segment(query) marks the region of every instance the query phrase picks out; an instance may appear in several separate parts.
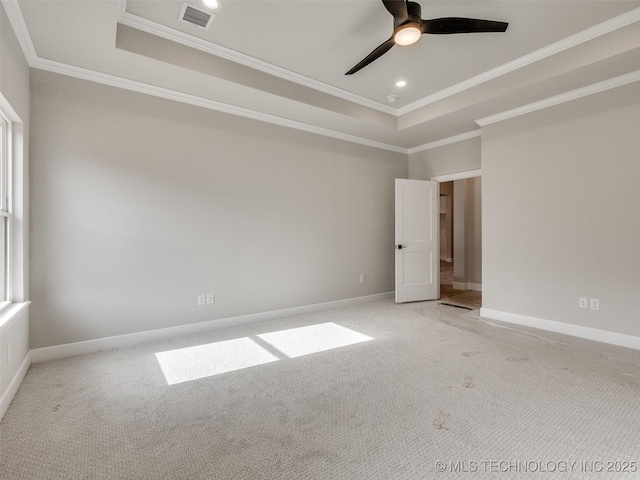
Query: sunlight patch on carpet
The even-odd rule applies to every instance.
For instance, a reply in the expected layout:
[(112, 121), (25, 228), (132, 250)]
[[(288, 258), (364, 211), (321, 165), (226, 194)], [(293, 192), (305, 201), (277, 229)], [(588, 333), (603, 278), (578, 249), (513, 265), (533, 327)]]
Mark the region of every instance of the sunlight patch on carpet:
[[(314, 325), (257, 335), (258, 340), (247, 337), (155, 353), (155, 355), (168, 385), (173, 385), (274, 362), (281, 359), (268, 350), (269, 346), (289, 358), (294, 358), (369, 341), (373, 338), (343, 326), (330, 322)], [(260, 341), (267, 343), (267, 348), (260, 345)]]
[(373, 340), (373, 338), (343, 326), (330, 322), (314, 325), (257, 335), (261, 339), (288, 357), (293, 358)]
[(248, 337), (243, 338), (155, 353), (156, 357), (168, 384), (172, 385), (234, 371), (250, 367), (278, 361), (277, 357)]

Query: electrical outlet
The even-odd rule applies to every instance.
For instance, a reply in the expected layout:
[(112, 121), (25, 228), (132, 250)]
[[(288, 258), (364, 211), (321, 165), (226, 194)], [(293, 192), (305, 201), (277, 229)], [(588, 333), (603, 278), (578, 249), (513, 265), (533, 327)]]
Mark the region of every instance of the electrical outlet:
[(197, 296), (197, 305), (200, 306), (204, 306), (206, 303), (205, 295), (203, 294)]
[(365, 275), (363, 274), (361, 275), (360, 276), (360, 283), (365, 283), (366, 279)]
[(206, 303), (209, 304), (214, 304), (215, 302), (215, 295), (212, 293), (206, 295)]
[(579, 300), (579, 307), (585, 309), (587, 309), (588, 308), (587, 299), (586, 297), (580, 297)]
[(590, 299), (590, 309), (593, 310), (597, 311), (600, 309), (599, 300), (600, 299), (592, 299), (594, 298)]
[(10, 342), (7, 344), (6, 351), (7, 363), (9, 363), (11, 362), (12, 354), (12, 345)]

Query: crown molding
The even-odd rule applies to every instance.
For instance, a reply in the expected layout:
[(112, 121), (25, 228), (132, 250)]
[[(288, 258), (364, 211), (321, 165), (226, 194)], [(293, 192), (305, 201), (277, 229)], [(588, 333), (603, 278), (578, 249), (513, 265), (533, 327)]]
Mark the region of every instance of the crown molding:
[(23, 16), (17, 0), (1, 0), (2, 5), (3, 5), (8, 19), (11, 25), (28, 64), (31, 66), (38, 57)]
[[(460, 83), (398, 109), (374, 101), (333, 86), (296, 73), (187, 34), (178, 31), (137, 16), (126, 11), (127, 0), (118, 0), (118, 21), (123, 24), (195, 48), (267, 73), (323, 92), (397, 117), (455, 94), (578, 45), (636, 22), (640, 20), (640, 7), (547, 46)], [(17, 0), (0, 0), (3, 6), (28, 63), (31, 67), (39, 59)], [(413, 153), (437, 147), (437, 141), (427, 144), (403, 150)], [(495, 116), (491, 116), (479, 120), (479, 122)]]
[(493, 115), (476, 120), (476, 123), (482, 127), (498, 122), (533, 112), (577, 99), (636, 82), (640, 81), (640, 70), (616, 77), (561, 94)]
[(230, 49), (146, 19), (126, 11), (126, 4), (122, 1), (117, 21), (122, 24), (181, 44), (234, 62), (263, 72), (348, 101), (398, 117), (397, 109), (331, 85), (308, 77)]
[(412, 154), (443, 146), (455, 143), (480, 136), (481, 134), (481, 129), (477, 129), (472, 131), (456, 135), (411, 148), (408, 149), (408, 154)]
[(403, 154), (407, 154), (409, 149), (402, 147), (388, 144), (344, 133), (265, 113), (204, 98), (149, 84), (71, 65), (39, 57), (31, 66), (35, 68), (77, 78), (163, 98), (256, 120), (320, 135), (366, 146)]
[[(454, 94), (478, 84), (633, 23), (640, 20), (640, 7), (508, 63), (399, 109), (395, 109), (337, 88), (211, 43), (171, 29), (126, 12), (126, 0), (118, 0), (118, 21), (126, 25), (188, 45), (285, 79), (397, 116)], [(172, 90), (39, 57), (34, 46), (17, 0), (0, 0), (4, 8), (27, 62), (31, 67), (133, 91), (261, 121), (388, 151), (408, 155), (480, 136), (480, 129), (409, 148), (383, 143), (309, 124)], [(483, 126), (532, 112), (634, 82), (640, 81), (640, 70), (477, 120), (478, 125)], [(204, 47), (183, 42), (203, 43)], [(184, 42), (171, 36), (184, 37)], [(261, 64), (263, 68), (258, 68), (255, 64)]]
[(452, 86), (398, 109), (398, 117), (438, 101), (468, 89), (546, 58), (631, 24), (640, 21), (640, 7), (589, 28), (516, 59)]
[[(408, 154), (407, 148), (380, 142), (272, 115), (203, 98), (148, 84), (82, 68), (39, 57), (36, 51), (17, 0), (0, 0), (3, 6), (29, 66), (35, 68), (151, 95), (257, 120), (371, 147), (402, 154)], [(397, 115), (397, 110), (322, 83), (252, 58), (244, 56), (254, 62), (264, 63), (265, 65), (318, 85), (306, 85), (336, 96), (395, 115)], [(118, 4), (119, 20), (122, 24), (122, 18), (140, 18), (126, 12), (126, 0), (120, 0)], [(242, 64), (237, 58), (224, 57)], [(195, 41), (200, 39), (184, 34), (184, 37), (189, 37)], [(202, 42), (212, 46), (212, 44), (203, 40)], [(134, 25), (128, 25), (137, 28), (141, 27)], [(271, 71), (262, 70), (274, 75)], [(228, 49), (223, 49), (241, 55)], [(158, 33), (151, 30), (149, 33)]]

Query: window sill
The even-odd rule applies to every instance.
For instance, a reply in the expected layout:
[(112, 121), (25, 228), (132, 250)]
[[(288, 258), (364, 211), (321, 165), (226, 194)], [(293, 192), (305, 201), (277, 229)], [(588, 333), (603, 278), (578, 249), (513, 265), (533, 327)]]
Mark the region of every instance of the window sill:
[(14, 303), (10, 303), (4, 308), (0, 312), (0, 329), (3, 330), (9, 329), (15, 322), (19, 318), (21, 311), (22, 313), (31, 302), (27, 301), (28, 302)]

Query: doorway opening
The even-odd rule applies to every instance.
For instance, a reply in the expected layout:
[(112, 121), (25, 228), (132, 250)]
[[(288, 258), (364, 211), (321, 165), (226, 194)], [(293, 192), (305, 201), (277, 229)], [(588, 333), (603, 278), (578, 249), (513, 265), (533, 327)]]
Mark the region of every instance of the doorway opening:
[(481, 178), (476, 171), (456, 175), (460, 178), (445, 178), (450, 176), (432, 179), (440, 182), (439, 208), (440, 220), (440, 301), (477, 309), (482, 306), (482, 275), (481, 206)]

